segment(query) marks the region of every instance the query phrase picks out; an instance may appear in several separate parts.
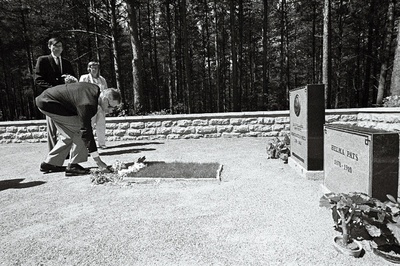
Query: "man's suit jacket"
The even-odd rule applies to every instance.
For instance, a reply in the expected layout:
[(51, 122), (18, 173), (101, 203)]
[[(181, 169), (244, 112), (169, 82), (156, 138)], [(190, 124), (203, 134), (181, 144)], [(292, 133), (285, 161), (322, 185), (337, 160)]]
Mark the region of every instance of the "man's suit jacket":
[(78, 116), (81, 121), (81, 128), (82, 138), (90, 153), (97, 150), (97, 149), (93, 134), (93, 130), (91, 124), (91, 119), (97, 112), (99, 101), (100, 89), (97, 85), (85, 82), (79, 82), (77, 83), (73, 83), (56, 86), (45, 90), (36, 98), (36, 105), (42, 110), (54, 114), (62, 116)]
[(77, 77), (76, 76), (71, 63), (67, 59), (62, 58), (62, 74), (60, 70), (51, 54), (38, 57), (35, 69), (35, 82), (39, 90), (38, 93), (39, 94), (46, 89), (57, 85), (64, 84), (64, 78), (61, 77), (61, 75), (66, 74), (73, 75), (71, 76)]

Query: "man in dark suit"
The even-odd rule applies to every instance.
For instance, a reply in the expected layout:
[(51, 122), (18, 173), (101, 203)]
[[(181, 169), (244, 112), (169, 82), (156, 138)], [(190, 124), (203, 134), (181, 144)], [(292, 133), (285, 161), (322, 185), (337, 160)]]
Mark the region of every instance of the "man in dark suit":
[[(72, 65), (68, 60), (61, 57), (61, 54), (63, 50), (62, 40), (58, 38), (51, 38), (48, 42), (48, 47), (52, 53), (49, 55), (40, 56), (37, 60), (35, 71), (35, 82), (39, 91), (38, 95), (45, 90), (51, 87), (65, 83), (65, 78), (62, 76), (71, 76), (76, 77), (75, 73), (73, 69)], [(47, 130), (48, 146), (50, 151), (54, 146), (57, 141), (57, 132), (56, 128), (52, 122), (50, 118), (46, 117), (47, 126)]]
[(65, 170), (66, 176), (81, 175), (89, 174), (88, 170), (79, 165), (78, 163), (87, 161), (89, 152), (100, 169), (107, 171), (107, 165), (100, 159), (94, 138), (91, 123), (92, 118), (100, 107), (107, 114), (121, 102), (120, 91), (110, 88), (106, 89), (100, 93), (100, 88), (94, 84), (82, 82), (54, 86), (46, 90), (36, 98), (36, 104), (42, 113), (51, 118), (60, 134), (60, 138), (54, 147), (48, 154), (45, 160), (40, 166), (40, 171), (45, 172), (56, 172), (63, 171), (63, 164), (68, 153), (70, 157), (69, 163)]

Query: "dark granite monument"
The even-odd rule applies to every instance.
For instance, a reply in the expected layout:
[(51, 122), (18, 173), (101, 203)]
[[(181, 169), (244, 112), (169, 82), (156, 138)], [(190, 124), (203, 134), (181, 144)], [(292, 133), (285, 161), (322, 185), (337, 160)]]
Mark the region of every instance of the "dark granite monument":
[(289, 164), (298, 171), (301, 175), (305, 176), (309, 179), (323, 179), (323, 126), (325, 122), (324, 91), (324, 85), (308, 85), (290, 91), (290, 121), (291, 143), (291, 156), (289, 159)]
[(397, 198), (398, 194), (399, 152), (399, 133), (367, 128), (355, 126), (334, 124), (332, 125), (325, 125), (324, 136), (324, 184), (326, 188), (333, 192), (341, 192), (345, 193), (352, 192), (363, 192), (371, 196), (381, 200), (387, 200), (386, 194), (389, 194)]

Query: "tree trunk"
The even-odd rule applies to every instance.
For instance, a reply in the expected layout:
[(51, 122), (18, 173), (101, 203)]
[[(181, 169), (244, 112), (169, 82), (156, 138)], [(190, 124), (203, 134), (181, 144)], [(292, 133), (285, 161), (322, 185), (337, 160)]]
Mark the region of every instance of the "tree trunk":
[[(341, 64), (342, 64), (343, 52), (343, 14), (344, 13), (340, 12), (339, 13), (337, 21), (338, 25), (337, 34), (337, 40), (336, 57), (337, 61), (336, 66), (340, 68)], [(336, 75), (336, 87), (335, 85), (336, 90), (333, 93), (335, 97), (333, 106), (337, 109), (339, 106), (341, 95), (341, 69), (338, 69), (335, 71)], [(339, 9), (343, 9), (343, 0), (340, 0), (339, 5)]]
[(250, 99), (248, 101), (248, 109), (251, 110), (257, 110), (254, 108), (257, 108), (254, 95), (255, 95), (256, 88), (255, 90), (256, 76), (256, 71), (257, 67), (256, 62), (256, 58), (258, 55), (257, 45), (253, 41), (252, 43), (253, 35), (254, 35), (253, 30), (250, 29), (249, 39), (250, 47), (251, 52), (250, 50), (249, 66), (250, 64), (249, 77), (250, 81), (248, 87), (247, 94)]
[(183, 106), (184, 100), (184, 83), (183, 64), (182, 33), (181, 16), (180, 5), (175, 5), (175, 38), (175, 44), (174, 48), (175, 52), (175, 58), (176, 66), (175, 70), (176, 76), (176, 82), (175, 86), (176, 90), (177, 102), (179, 108), (179, 112), (185, 111), (186, 106)]
[[(94, 37), (95, 39), (95, 43), (96, 51), (95, 56), (96, 54), (96, 59), (100, 64), (101, 67), (102, 62), (100, 54), (99, 43), (99, 35), (97, 34), (96, 33)], [(96, 16), (93, 16), (93, 22), (94, 32), (98, 32), (98, 20)], [(90, 8), (95, 12), (97, 11), (95, 5), (95, 0), (90, 0)]]
[(168, 65), (167, 63), (168, 69), (167, 73), (168, 85), (169, 107), (171, 111), (171, 113), (175, 113), (175, 109), (174, 106), (176, 101), (177, 95), (176, 97), (175, 79), (175, 75), (173, 55), (174, 54), (173, 47), (174, 47), (173, 40), (174, 39), (173, 34), (172, 19), (169, 0), (165, 2), (165, 4), (166, 10), (167, 24), (167, 28), (168, 50)]
[(400, 32), (398, 29), (397, 34), (397, 42), (396, 47), (394, 60), (392, 73), (391, 80), (391, 84), (390, 95), (400, 95)]
[(153, 42), (154, 56), (153, 73), (155, 82), (155, 86), (156, 94), (155, 92), (156, 100), (156, 110), (160, 110), (162, 109), (161, 104), (161, 97), (160, 80), (159, 67), (158, 69), (159, 63), (158, 55), (157, 38), (157, 30), (155, 8), (153, 8), (152, 12), (152, 16)]
[[(72, 32), (72, 36), (74, 41), (76, 54), (76, 61), (74, 60), (76, 62), (71, 62), (74, 67), (75, 65), (75, 69), (76, 79), (77, 77), (78, 81), (80, 76), (83, 72), (81, 68), (81, 67), (83, 64), (81, 60), (81, 56), (80, 55), (82, 54), (81, 50), (81, 46), (79, 38), (78, 39), (75, 33), (76, 32)], [(72, 20), (74, 21), (73, 26), (73, 30), (79, 29), (80, 27), (78, 18), (76, 12), (72, 12)], [(73, 0), (73, 5), (76, 6), (78, 1), (79, 0)], [(84, 68), (85, 70), (87, 69), (85, 68)]]
[(373, 33), (375, 25), (375, 18), (374, 14), (375, 10), (375, 4), (376, 0), (370, 0), (369, 15), (370, 18), (368, 22), (368, 36), (366, 53), (365, 72), (363, 91), (362, 106), (367, 106), (368, 104), (369, 93), (370, 91), (373, 87), (371, 81), (371, 77), (372, 59), (373, 57), (372, 50), (374, 39)]
[(280, 110), (283, 103), (284, 94), (285, 88), (285, 40), (284, 42), (285, 34), (285, 27), (284, 12), (285, 4), (286, 0), (282, 0), (281, 2), (280, 9), (280, 78), (279, 82), (280, 82), (279, 88), (278, 99), (278, 104)]
[(216, 67), (215, 74), (215, 85), (217, 109), (218, 112), (223, 112), (223, 103), (221, 89), (221, 68), (220, 49), (219, 45), (220, 41), (220, 37), (218, 29), (219, 29), (218, 10), (217, 5), (218, 1), (216, 0), (214, 2), (214, 14), (215, 36), (215, 63)]
[(245, 70), (243, 59), (244, 55), (243, 54), (243, 41), (244, 37), (243, 34), (243, 30), (245, 23), (244, 15), (243, 0), (239, 0), (239, 18), (238, 22), (239, 32), (238, 42), (239, 40), (238, 63), (237, 71), (238, 73), (238, 93), (237, 91), (238, 97), (238, 111), (242, 111), (242, 89), (244, 81), (243, 81)]
[(288, 70), (289, 72), (288, 52), (289, 54), (288, 47), (289, 43), (288, 36), (287, 10), (287, 5), (286, 0), (282, 0), (280, 8), (280, 48), (280, 90), (278, 94), (279, 108), (282, 109), (286, 109), (287, 105), (288, 92), (289, 84), (289, 75)]
[(184, 67), (184, 73), (185, 77), (184, 82), (184, 88), (186, 103), (186, 107), (187, 113), (191, 113), (192, 111), (191, 87), (192, 83), (191, 70), (191, 64), (190, 53), (189, 49), (190, 49), (189, 45), (190, 45), (188, 33), (187, 16), (187, 5), (186, 0), (181, 0), (180, 5), (181, 3), (181, 18), (182, 22), (183, 40), (183, 45)]
[[(29, 76), (29, 86), (32, 93), (33, 98), (27, 100), (29, 102), (35, 103), (35, 87), (33, 71), (33, 62), (31, 54), (31, 41), (28, 39), (26, 17), (25, 17), (27, 10), (25, 5), (20, 2), (21, 4), (21, 13), (23, 32), (23, 36), (25, 47), (27, 65)], [(35, 117), (40, 117), (39, 114), (40, 113), (38, 109), (34, 108), (33, 112), (35, 113)], [(30, 115), (28, 115), (28, 119), (31, 119)], [(31, 112), (29, 109), (28, 107), (28, 111)]]
[(286, 1), (285, 2), (284, 15), (285, 35), (285, 47), (284, 45), (285, 53), (285, 80), (286, 80), (284, 93), (283, 104), (283, 109), (285, 110), (289, 109), (289, 93), (291, 81), (290, 76), (290, 53), (289, 49), (290, 45), (289, 28), (288, 13), (288, 5)]
[(382, 103), (385, 92), (386, 82), (387, 73), (389, 65), (389, 59), (390, 55), (391, 45), (393, 26), (393, 18), (394, 14), (395, 0), (393, 0), (389, 2), (387, 14), (386, 36), (385, 37), (383, 51), (383, 56), (381, 68), (380, 72), (378, 89), (376, 103), (377, 105), (381, 105)]
[(317, 77), (317, 58), (318, 56), (316, 50), (316, 34), (317, 14), (317, 2), (314, 0), (313, 1), (312, 7), (313, 11), (312, 31), (312, 37), (311, 35), (312, 41), (312, 77), (311, 79), (313, 84), (317, 83), (318, 78)]
[(211, 47), (209, 24), (208, 0), (204, 0), (205, 12), (205, 17), (206, 37), (206, 41), (207, 43), (206, 48), (207, 65), (208, 81), (207, 85), (208, 89), (207, 95), (205, 100), (208, 105), (207, 112), (212, 112), (215, 110), (213, 102), (214, 94), (213, 96), (212, 83), (211, 60)]
[(220, 57), (221, 63), (220, 67), (221, 71), (220, 76), (220, 91), (221, 111), (219, 112), (225, 112), (230, 109), (229, 108), (230, 91), (228, 86), (228, 90), (227, 88), (227, 83), (230, 79), (229, 78), (229, 70), (226, 56), (228, 52), (226, 50), (228, 49), (226, 45), (228, 44), (229, 40), (227, 40), (227, 34), (224, 34), (226, 30), (225, 20), (224, 19), (222, 15), (221, 31), (221, 34), (219, 42), (220, 48)]
[(235, 28), (236, 20), (235, 18), (236, 14), (235, 1), (231, 0), (230, 3), (230, 16), (231, 38), (231, 59), (232, 57), (231, 64), (232, 73), (231, 76), (231, 85), (232, 93), (233, 107), (233, 111), (240, 111), (240, 107), (238, 91), (238, 73), (237, 68), (238, 70), (237, 61), (237, 53), (236, 46), (237, 48), (237, 43), (236, 26)]
[(263, 0), (263, 36), (262, 34), (263, 40), (263, 71), (262, 75), (263, 79), (263, 109), (266, 110), (268, 105), (269, 83), (269, 68), (268, 47), (268, 42), (269, 20), (269, 9), (268, 0)]
[(124, 91), (121, 87), (121, 80), (119, 68), (119, 51), (118, 44), (117, 44), (119, 39), (118, 32), (117, 13), (116, 4), (116, 0), (110, 0), (110, 6), (111, 22), (110, 27), (111, 33), (111, 37), (113, 56), (114, 69), (115, 73), (116, 88), (120, 90), (121, 92), (122, 102), (125, 102), (125, 95)]
[(323, 43), (323, 66), (322, 70), (323, 74), (323, 83), (325, 86), (325, 106), (327, 109), (331, 108), (331, 69), (332, 65), (331, 58), (331, 23), (330, 18), (331, 0), (324, 0), (324, 8), (323, 12), (324, 18)]
[[(357, 102), (357, 105), (351, 107), (359, 107), (363, 106), (362, 101), (362, 96), (363, 94), (361, 89), (361, 77), (360, 79), (361, 73), (361, 62), (360, 55), (356, 57), (355, 75), (351, 75), (354, 77), (352, 77), (353, 83), (352, 81), (353, 87), (353, 91), (355, 91), (355, 101), (352, 102)], [(362, 40), (363, 38), (362, 33), (360, 28), (357, 35), (357, 43), (355, 51), (356, 51), (356, 54), (361, 54), (363, 49), (362, 44)]]
[(150, 1), (152, 0), (147, 0), (146, 7), (147, 16), (146, 14), (147, 29), (147, 33), (146, 36), (148, 39), (148, 43), (145, 44), (148, 52), (149, 66), (150, 64), (149, 71), (150, 69), (149, 74), (147, 80), (150, 83), (149, 86), (146, 86), (148, 93), (151, 96), (148, 98), (149, 106), (149, 111), (153, 111), (157, 109), (156, 105), (157, 99), (156, 101), (155, 84), (154, 80), (155, 78), (153, 70), (154, 70), (154, 66), (153, 53), (155, 50), (152, 46), (153, 42), (152, 41), (152, 29), (151, 16), (152, 18), (150, 7)]
[(133, 93), (133, 107), (135, 113), (139, 113), (143, 111), (142, 94), (143, 96), (142, 69), (142, 50), (141, 43), (139, 39), (138, 29), (138, 25), (136, 13), (138, 8), (138, 2), (134, 0), (126, 0), (127, 7), (129, 20), (129, 27), (131, 39), (132, 55), (132, 63)]

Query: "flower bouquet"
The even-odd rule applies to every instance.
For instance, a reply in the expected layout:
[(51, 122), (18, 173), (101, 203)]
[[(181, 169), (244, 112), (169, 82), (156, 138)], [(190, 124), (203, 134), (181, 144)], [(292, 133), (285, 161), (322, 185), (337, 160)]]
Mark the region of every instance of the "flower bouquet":
[(125, 177), (129, 177), (130, 173), (134, 173), (139, 171), (141, 169), (146, 167), (145, 161), (146, 157), (144, 156), (137, 159), (138, 160), (131, 165), (127, 163), (116, 160), (112, 165), (107, 168), (111, 173), (106, 173), (98, 169), (92, 170), (91, 173), (91, 181), (93, 184), (116, 183), (122, 181)]

